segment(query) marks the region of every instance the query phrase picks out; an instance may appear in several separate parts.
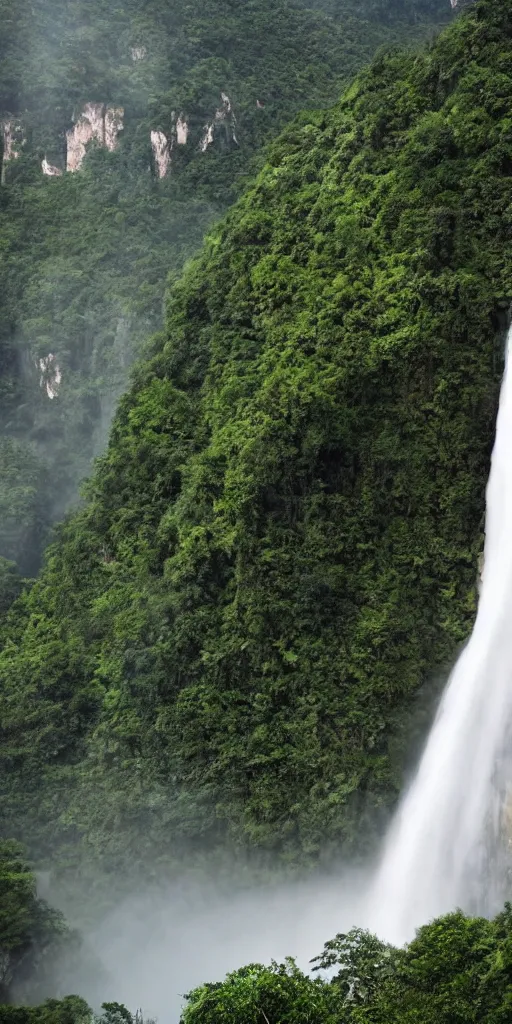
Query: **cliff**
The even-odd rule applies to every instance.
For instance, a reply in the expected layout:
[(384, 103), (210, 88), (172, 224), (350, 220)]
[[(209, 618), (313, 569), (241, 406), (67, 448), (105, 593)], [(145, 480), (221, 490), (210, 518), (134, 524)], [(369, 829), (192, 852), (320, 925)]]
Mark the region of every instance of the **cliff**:
[[(342, 87), (383, 41), (423, 34), (435, 18), (414, 27), (406, 17), (387, 27), (368, 21), (365, 8), (345, 12), (338, 23), (287, 2), (212, 0), (205, 15), (203, 3), (183, 5), (155, 0), (113, 6), (98, 0), (69, 4), (61, 0), (0, 0), (0, 117), (3, 146), (0, 204), (0, 507), (0, 556), (16, 563), (21, 574), (35, 574), (53, 523), (77, 500), (78, 485), (105, 444), (112, 415), (134, 359), (153, 332), (160, 328), (166, 280), (197, 250), (208, 227), (224, 212), (262, 161), (261, 151), (299, 108), (325, 105), (337, 99)], [(8, 499), (14, 481), (17, 500)]]
[(157, 337), (120, 404), (107, 453), (99, 462), (83, 510), (64, 524), (38, 581), (13, 607), (1, 661), (1, 787), (8, 828), (64, 858), (91, 857), (110, 867), (175, 859), (226, 842), (301, 863), (341, 850), (361, 850), (400, 786), (400, 736), (415, 694), (452, 658), (473, 622), (487, 476), (512, 281), (509, 236), (511, 201), (512, 3), (482, 0), (422, 53), (381, 54), (331, 111), (298, 117), (271, 148), (265, 168), (172, 289), (165, 334)]

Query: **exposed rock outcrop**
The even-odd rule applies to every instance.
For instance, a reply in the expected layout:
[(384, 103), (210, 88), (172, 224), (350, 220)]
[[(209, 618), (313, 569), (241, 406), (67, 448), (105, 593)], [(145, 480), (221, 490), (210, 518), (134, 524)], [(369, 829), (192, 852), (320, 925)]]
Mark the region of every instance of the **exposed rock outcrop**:
[(188, 137), (189, 129), (187, 121), (181, 116), (179, 116), (176, 122), (176, 139), (178, 145), (186, 145)]
[(4, 162), (8, 162), (19, 157), (25, 138), (22, 125), (15, 118), (10, 118), (2, 121), (3, 157)]
[(214, 124), (210, 123), (205, 125), (199, 146), (201, 152), (205, 152), (209, 146), (213, 143), (214, 139)]
[(159, 178), (165, 177), (169, 170), (171, 163), (173, 149), (176, 144), (179, 146), (187, 144), (189, 129), (188, 123), (181, 113), (176, 119), (175, 111), (172, 114), (172, 126), (170, 139), (167, 137), (163, 131), (156, 129), (151, 131), (151, 142), (155, 164)]
[(232, 141), (238, 144), (238, 141), (236, 135), (236, 118), (233, 110), (231, 101), (229, 97), (226, 93), (222, 92), (221, 95), (223, 106), (216, 111), (216, 120), (229, 123)]
[(25, 142), (25, 133), (22, 125), (16, 118), (7, 118), (0, 122), (0, 129), (2, 140), (3, 157), (1, 163), (1, 177), (3, 182), (5, 166), (10, 162), (17, 159), (20, 156), (22, 148)]
[(60, 168), (56, 166), (49, 163), (45, 156), (41, 164), (43, 173), (47, 176), (62, 176), (63, 172)]
[(40, 386), (45, 389), (49, 399), (53, 399), (57, 397), (62, 379), (62, 374), (58, 363), (56, 357), (52, 352), (37, 361), (40, 372)]
[(203, 133), (199, 145), (200, 152), (205, 152), (214, 141), (216, 125), (224, 125), (228, 139), (238, 145), (238, 140), (236, 134), (236, 119), (230, 98), (226, 92), (221, 93), (222, 106), (217, 109), (214, 116), (214, 120), (208, 123), (204, 126)]
[(158, 130), (151, 130), (151, 141), (156, 169), (159, 178), (165, 177), (169, 168), (171, 160), (171, 144), (163, 132)]
[(67, 132), (67, 156), (66, 167), (69, 172), (78, 171), (82, 165), (88, 145), (92, 140), (111, 151), (116, 150), (119, 134), (123, 128), (124, 112), (123, 107), (109, 107), (101, 103), (88, 103), (84, 107), (73, 128)]

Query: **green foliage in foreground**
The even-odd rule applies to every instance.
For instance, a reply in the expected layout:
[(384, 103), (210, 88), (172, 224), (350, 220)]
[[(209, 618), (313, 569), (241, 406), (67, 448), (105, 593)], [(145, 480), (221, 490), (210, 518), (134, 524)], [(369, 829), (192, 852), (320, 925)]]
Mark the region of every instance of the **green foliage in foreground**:
[[(292, 961), (267, 967), (252, 965), (230, 974), (223, 983), (204, 985), (189, 994), (180, 1024), (342, 1024), (506, 1024), (512, 1017), (512, 908), (508, 906), (494, 921), (468, 918), (458, 911), (420, 929), (414, 941), (403, 950), (393, 949), (368, 933), (356, 930), (329, 943), (319, 964), (332, 969), (336, 963), (340, 971), (330, 980), (322, 980), (303, 974)], [(333, 959), (334, 947), (338, 955)]]
[(45, 991), (49, 993), (55, 984), (58, 961), (77, 944), (77, 937), (69, 931), (61, 914), (48, 906), (45, 902), (37, 897), (35, 877), (26, 862), (23, 851), (15, 842), (3, 841), (0, 845), (0, 1002), (5, 1001), (11, 991), (36, 997)]
[(0, 1024), (156, 1024), (156, 1022), (142, 1016), (140, 1012), (130, 1013), (124, 1005), (117, 1003), (109, 1003), (103, 1004), (102, 1013), (98, 1015), (93, 1013), (84, 1000), (76, 996), (69, 996), (59, 1000), (51, 999), (38, 1006), (16, 1006), (0, 1005)]
[(400, 786), (398, 730), (418, 689), (452, 658), (473, 622), (487, 480), (512, 283), (510, 228), (512, 217), (512, 0), (481, 0), (422, 55), (395, 52), (377, 59), (330, 113), (301, 116), (273, 145), (268, 164), (173, 290), (165, 332), (136, 371), (132, 388), (121, 402), (108, 451), (98, 464), (85, 508), (65, 524), (37, 583), (15, 603), (5, 631), (0, 664), (0, 785), (7, 830), (63, 863), (86, 854), (114, 873), (229, 843), (297, 864), (361, 848)]
[[(459, 911), (442, 917), (419, 929), (414, 940), (403, 949), (392, 947), (368, 932), (356, 928), (326, 944), (323, 954), (316, 958), (313, 973), (305, 974), (291, 958), (280, 964), (251, 964), (227, 975), (223, 982), (203, 984), (187, 995), (180, 1024), (508, 1024), (512, 1011), (512, 907), (508, 904), (494, 920), (467, 917)], [(34, 1007), (0, 1006), (0, 1024), (145, 1024), (140, 1013), (133, 1015), (119, 1003), (104, 1003), (101, 1016), (94, 1016), (82, 999), (73, 996)]]
[(38, 1006), (14, 1006), (0, 1005), (0, 1024), (92, 1024), (92, 1014), (85, 1001), (74, 995), (60, 1000), (51, 999)]

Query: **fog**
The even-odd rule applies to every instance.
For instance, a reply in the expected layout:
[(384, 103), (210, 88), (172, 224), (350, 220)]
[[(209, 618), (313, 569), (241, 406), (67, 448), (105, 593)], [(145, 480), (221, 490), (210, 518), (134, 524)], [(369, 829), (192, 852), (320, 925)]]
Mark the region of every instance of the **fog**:
[(84, 934), (84, 944), (80, 962), (61, 979), (62, 992), (73, 991), (83, 996), (96, 1009), (105, 1001), (123, 1002), (132, 1012), (141, 1007), (145, 1017), (157, 1017), (159, 1024), (177, 1024), (186, 992), (206, 981), (221, 981), (226, 973), (251, 963), (267, 963), (293, 956), (303, 970), (308, 970), (309, 962), (337, 932), (364, 925), (368, 917), (365, 901), (368, 874), (356, 869), (340, 871), (338, 875), (277, 886), (259, 887), (227, 894), (223, 885), (177, 881), (129, 897)]

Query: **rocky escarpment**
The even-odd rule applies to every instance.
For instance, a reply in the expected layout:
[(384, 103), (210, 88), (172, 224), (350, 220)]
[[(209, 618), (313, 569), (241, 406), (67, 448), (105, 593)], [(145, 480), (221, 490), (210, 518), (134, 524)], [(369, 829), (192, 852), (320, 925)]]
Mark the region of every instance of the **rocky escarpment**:
[(66, 134), (66, 169), (69, 173), (78, 171), (81, 167), (90, 143), (94, 142), (112, 152), (116, 149), (120, 132), (123, 131), (124, 107), (114, 107), (99, 103), (87, 103), (79, 114), (73, 127)]
[(511, 210), (510, 142), (512, 0), (483, 0), (423, 53), (382, 54), (332, 109), (296, 119), (271, 148), (267, 166), (173, 289), (165, 334), (158, 334), (119, 408), (107, 453), (99, 463), (85, 507), (65, 525), (43, 573), (17, 610), (0, 658), (0, 794), (13, 829), (31, 828), (34, 846), (58, 842), (74, 857), (80, 835), (88, 852), (111, 865), (167, 858), (227, 841), (275, 853), (287, 863), (358, 848), (396, 792), (411, 700), (449, 662), (471, 628), (476, 598), (475, 579), (512, 275), (509, 229)]
[(162, 130), (156, 129), (151, 130), (151, 142), (155, 167), (158, 177), (162, 178), (166, 176), (171, 166), (172, 158), (172, 154), (175, 146), (186, 146), (189, 135), (189, 125), (186, 119), (183, 115), (178, 115), (173, 111), (171, 117), (171, 130), (168, 136)]
[[(368, 19), (376, 0), (345, 1), (340, 25), (287, 0), (257, 0), (241, 5), (228, 0), (211, 0), (206, 18), (203, 4), (193, 0), (184, 7), (175, 0), (152, 0), (152, 4), (107, 4), (102, 0), (76, 0), (71, 9), (67, 0), (0, 0), (0, 146), (2, 157), (0, 301), (0, 554), (29, 574), (37, 567), (50, 522), (61, 516), (106, 438), (109, 420), (133, 360), (147, 338), (160, 328), (165, 283), (198, 247), (209, 224), (229, 206), (256, 167), (263, 148), (300, 109), (324, 107), (338, 100), (342, 87), (383, 41), (412, 33), (408, 11), (391, 26)], [(439, 3), (449, 19), (447, 0), (407, 0), (407, 5), (439, 16)]]
[(26, 136), (23, 125), (19, 118), (11, 117), (5, 117), (0, 123), (0, 139), (1, 143), (0, 160), (0, 179), (3, 183), (5, 176), (5, 168), (8, 163), (19, 158), (20, 155), (26, 142)]
[[(50, 162), (45, 154), (41, 163), (42, 173), (47, 176), (60, 176), (63, 172), (74, 173), (81, 169), (90, 146), (95, 145), (114, 153), (118, 146), (120, 135), (124, 128), (124, 107), (112, 106), (97, 102), (87, 102), (74, 119), (74, 125), (65, 133), (65, 154), (62, 159), (62, 165)], [(174, 147), (186, 147), (191, 134), (189, 121), (183, 113), (177, 114), (172, 111), (170, 131), (166, 132), (158, 128), (151, 129), (149, 134), (156, 174), (160, 178), (165, 177), (171, 168)], [(236, 116), (229, 95), (223, 90), (220, 94), (220, 101), (211, 118), (202, 128), (196, 143), (197, 149), (203, 153), (219, 138), (225, 143), (238, 145)], [(2, 164), (4, 177), (6, 165), (18, 158), (26, 141), (26, 132), (20, 119), (9, 117), (2, 122), (3, 142), (3, 153)], [(256, 109), (264, 109), (264, 105), (256, 99)]]

